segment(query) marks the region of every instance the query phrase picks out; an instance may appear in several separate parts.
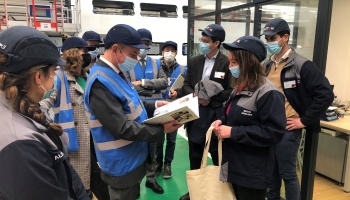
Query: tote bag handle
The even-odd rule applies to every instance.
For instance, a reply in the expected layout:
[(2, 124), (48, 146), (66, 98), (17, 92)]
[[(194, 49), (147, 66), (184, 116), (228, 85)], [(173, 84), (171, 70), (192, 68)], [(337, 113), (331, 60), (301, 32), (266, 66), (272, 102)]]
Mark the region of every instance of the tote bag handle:
[[(213, 129), (215, 128), (211, 126), (210, 126), (208, 130), (207, 129), (206, 138), (205, 147), (203, 153), (202, 159), (201, 168), (205, 168), (207, 165), (207, 159), (209, 151), (211, 139)], [(218, 151), (219, 163), (219, 167), (221, 167), (222, 157), (222, 139), (219, 139), (218, 144)]]

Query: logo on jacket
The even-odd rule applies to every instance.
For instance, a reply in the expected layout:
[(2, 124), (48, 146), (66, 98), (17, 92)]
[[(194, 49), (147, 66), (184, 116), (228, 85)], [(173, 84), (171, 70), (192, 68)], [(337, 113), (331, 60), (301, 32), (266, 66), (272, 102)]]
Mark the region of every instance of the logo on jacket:
[(64, 155), (64, 153), (62, 152), (58, 153), (60, 154), (55, 155), (55, 160), (61, 159)]
[(1, 49), (5, 49), (6, 47), (6, 45), (5, 45), (1, 43), (0, 42), (0, 47)]
[(247, 110), (242, 110), (244, 111), (240, 114), (248, 116), (252, 116), (252, 115), (251, 111)]

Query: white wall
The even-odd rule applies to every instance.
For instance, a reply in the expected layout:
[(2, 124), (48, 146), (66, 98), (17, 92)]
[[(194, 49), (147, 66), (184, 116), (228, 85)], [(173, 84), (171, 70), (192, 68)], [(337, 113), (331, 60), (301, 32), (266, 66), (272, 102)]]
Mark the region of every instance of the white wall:
[[(177, 61), (181, 64), (185, 65), (187, 61), (187, 57), (182, 55), (182, 44), (187, 42), (187, 20), (182, 17), (183, 14), (182, 7), (188, 4), (188, 0), (128, 0), (134, 3), (134, 9), (135, 15), (133, 16), (111, 15), (93, 14), (92, 0), (84, 0), (81, 4), (81, 10), (82, 32), (77, 36), (81, 36), (84, 32), (89, 30), (93, 30), (101, 34), (106, 34), (110, 28), (117, 24), (127, 24), (137, 29), (141, 28), (145, 28), (151, 31), (153, 38), (153, 42), (164, 42), (168, 40), (172, 40), (178, 44), (178, 50)], [(178, 18), (145, 17), (140, 16), (140, 3), (151, 3), (166, 4), (177, 5), (178, 13)]]
[(349, 10), (350, 6), (350, 0), (333, 0), (333, 7), (331, 24), (329, 41), (328, 50), (326, 70), (326, 75), (329, 79), (330, 83), (335, 85), (334, 90), (336, 96), (341, 100), (350, 100), (350, 44), (349, 40), (350, 26), (349, 20), (350, 18), (350, 14)]

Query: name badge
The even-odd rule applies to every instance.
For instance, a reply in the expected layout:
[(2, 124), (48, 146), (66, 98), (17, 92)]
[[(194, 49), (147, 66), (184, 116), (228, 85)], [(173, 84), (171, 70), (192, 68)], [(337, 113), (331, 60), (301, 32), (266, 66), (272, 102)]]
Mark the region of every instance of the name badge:
[(296, 87), (296, 81), (294, 80), (292, 81), (290, 81), (284, 82), (284, 87), (285, 89), (294, 88)]
[(84, 101), (83, 96), (80, 96), (77, 100), (77, 102), (79, 105), (83, 103)]
[(225, 73), (223, 72), (215, 72), (214, 77), (214, 78), (218, 78), (223, 79), (225, 78)]

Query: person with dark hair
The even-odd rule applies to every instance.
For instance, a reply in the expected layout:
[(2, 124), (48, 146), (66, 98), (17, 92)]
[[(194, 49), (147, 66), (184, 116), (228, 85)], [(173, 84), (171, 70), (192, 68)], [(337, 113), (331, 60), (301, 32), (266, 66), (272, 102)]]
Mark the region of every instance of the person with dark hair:
[(164, 138), (164, 133), (170, 133), (182, 126), (174, 120), (162, 125), (149, 125), (142, 122), (148, 118), (148, 113), (154, 113), (155, 108), (169, 103), (165, 101), (141, 101), (136, 89), (126, 77), (124, 74), (134, 68), (138, 61), (136, 60), (140, 50), (138, 49), (148, 49), (149, 47), (141, 43), (141, 35), (132, 27), (125, 24), (119, 24), (112, 27), (108, 32), (104, 40), (104, 44), (106, 49), (105, 53), (95, 64), (92, 68), (88, 78), (84, 95), (84, 101), (95, 146), (96, 155), (100, 166), (102, 179), (109, 185), (109, 192), (111, 200), (135, 200), (139, 194), (141, 180), (146, 175), (148, 159), (150, 159), (149, 152), (149, 143), (158, 141)]
[(87, 42), (88, 46), (92, 47), (96, 47), (96, 49), (91, 51), (89, 51), (89, 53), (91, 56), (91, 63), (89, 67), (87, 72), (89, 72), (90, 69), (93, 65), (98, 59), (100, 56), (99, 46), (102, 42), (101, 37), (97, 32), (93, 31), (87, 31), (83, 34), (82, 38)]
[[(156, 64), (160, 61), (147, 55), (149, 49), (140, 49), (138, 56), (137, 55), (138, 61), (134, 68), (126, 72), (129, 80), (133, 85), (137, 91), (142, 101), (147, 101), (162, 100), (163, 98), (160, 90), (166, 89), (167, 85), (167, 81), (165, 73), (159, 70), (159, 66)], [(154, 192), (160, 194), (165, 193), (161, 185), (159, 185), (157, 181), (155, 153), (156, 149), (156, 143), (151, 143), (149, 148), (150, 152), (148, 161), (145, 186), (149, 188)], [(137, 30), (141, 37), (141, 43), (148, 48), (152, 43), (152, 34), (148, 29), (142, 28)], [(148, 113), (149, 118), (154, 113)]]
[(287, 200), (300, 200), (300, 185), (296, 171), (297, 154), (301, 140), (302, 128), (306, 127), (316, 132), (320, 132), (320, 115), (326, 111), (333, 101), (334, 95), (329, 82), (322, 72), (318, 68), (314, 63), (299, 55), (294, 49), (290, 48), (288, 44), (290, 33), (289, 25), (284, 19), (276, 18), (268, 22), (265, 26), (262, 35), (265, 35), (267, 49), (272, 55), (269, 60), (265, 63), (267, 76), (286, 97), (285, 105), (285, 109), (287, 120), (286, 130), (282, 141), (276, 147), (276, 160), (274, 173), (272, 181), (269, 187), (268, 199), (273, 200), (280, 199), (281, 180), (283, 178)]
[[(177, 44), (173, 41), (166, 41), (162, 48), (162, 58), (160, 58), (160, 70), (166, 75), (168, 80), (167, 89), (162, 92), (163, 98), (169, 100), (169, 92), (170, 88), (174, 83), (178, 76), (182, 76), (186, 75), (187, 67), (182, 65), (178, 64), (176, 60), (177, 50)], [(166, 139), (165, 156), (163, 152), (164, 141), (158, 142), (156, 146), (156, 164), (155, 169), (157, 173), (163, 171), (163, 178), (168, 179), (172, 177), (171, 164), (174, 158), (175, 147), (176, 145), (177, 130), (173, 132), (166, 135)], [(164, 169), (163, 166), (163, 160), (164, 162)]]
[[(212, 122), (218, 119), (223, 115), (222, 108), (223, 102), (227, 100), (232, 91), (231, 80), (232, 76), (228, 68), (229, 62), (227, 57), (219, 51), (220, 44), (225, 40), (225, 31), (222, 26), (215, 24), (211, 24), (203, 29), (199, 29), (202, 33), (199, 46), (202, 54), (191, 58), (189, 61), (185, 79), (183, 87), (170, 92), (169, 96), (170, 98), (181, 97), (193, 93), (196, 84), (203, 80), (212, 81), (212, 85), (219, 83), (225, 89), (216, 95), (212, 96), (209, 100), (200, 98), (198, 99), (199, 103), (199, 115), (204, 117), (192, 121), (186, 124), (186, 131), (188, 136), (189, 154), (190, 166), (191, 170), (200, 168), (203, 153), (205, 145), (205, 138), (207, 130)], [(214, 165), (218, 165), (217, 137), (214, 134), (210, 146), (210, 151)], [(183, 200), (190, 199), (188, 192), (179, 199)]]
[(70, 37), (64, 41), (61, 51), (63, 59), (66, 63), (66, 65), (60, 67), (56, 72), (56, 82), (57, 90), (53, 92), (53, 94), (48, 96), (40, 102), (41, 107), (48, 109), (52, 107), (54, 112), (54, 122), (62, 125), (69, 138), (68, 153), (71, 163), (76, 170), (89, 194), (92, 196), (91, 191), (99, 199), (109, 199), (107, 184), (102, 181), (100, 177), (100, 170), (97, 165), (97, 162), (94, 158), (94, 152), (91, 144), (90, 129), (85, 113), (83, 101), (83, 96), (86, 82), (87, 74), (84, 69), (90, 64), (91, 58), (87, 51), (94, 50), (96, 47), (89, 47), (87, 43), (81, 38), (77, 37)]
[(32, 28), (23, 26), (15, 26), (0, 32), (0, 42), (2, 46), (0, 50), (0, 101), (1, 119), (0, 123), (2, 130), (0, 136), (0, 199), (13, 200), (17, 199), (40, 200), (61, 200), (65, 199), (88, 200), (89, 198), (78, 175), (70, 163), (66, 151), (65, 144), (62, 140), (63, 128), (56, 123), (51, 123), (39, 107), (38, 102), (54, 90), (55, 69), (60, 58), (57, 48), (48, 36)]
[(266, 190), (268, 186), (268, 182), (271, 178), (274, 166), (275, 145), (283, 138), (286, 122), (284, 107), (284, 95), (265, 77), (264, 68), (261, 63), (266, 57), (266, 49), (264, 43), (258, 38), (251, 36), (244, 36), (239, 38), (233, 43), (223, 43), (223, 47), (229, 51), (228, 57), (230, 61), (229, 69), (233, 77), (232, 85), (234, 89), (228, 100), (224, 104), (224, 116), (212, 123), (214, 131), (219, 138), (224, 139), (222, 149), (223, 154), (221, 168), (220, 180), (231, 183), (238, 200), (265, 200)]

